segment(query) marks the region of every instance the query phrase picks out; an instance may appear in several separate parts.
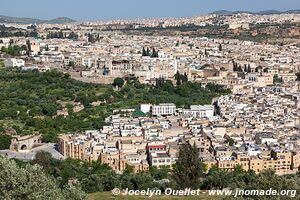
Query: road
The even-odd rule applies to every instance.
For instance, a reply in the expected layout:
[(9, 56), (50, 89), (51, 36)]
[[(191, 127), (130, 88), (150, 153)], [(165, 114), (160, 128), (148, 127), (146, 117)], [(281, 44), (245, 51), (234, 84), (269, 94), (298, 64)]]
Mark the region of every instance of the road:
[(37, 152), (42, 151), (48, 152), (51, 153), (52, 157), (59, 160), (64, 159), (64, 156), (59, 153), (56, 149), (55, 146), (57, 144), (53, 143), (48, 143), (41, 146), (35, 148), (31, 150), (19, 152), (8, 150), (0, 150), (0, 154), (9, 158), (13, 158), (25, 161), (29, 161), (34, 159)]

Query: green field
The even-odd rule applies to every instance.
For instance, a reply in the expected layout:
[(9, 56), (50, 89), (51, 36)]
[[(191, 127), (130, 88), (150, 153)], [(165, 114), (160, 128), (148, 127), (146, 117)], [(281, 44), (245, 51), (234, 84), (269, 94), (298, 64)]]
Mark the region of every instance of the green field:
[(201, 199), (206, 200), (214, 200), (223, 199), (221, 198), (213, 197), (206, 194), (202, 194), (199, 196), (180, 197), (172, 196), (154, 196), (150, 197), (144, 196), (121, 196), (123, 195), (115, 196), (113, 195), (109, 192), (97, 192), (99, 193), (94, 193), (90, 194), (89, 193), (88, 200), (144, 200), (148, 199), (155, 200), (197, 200)]

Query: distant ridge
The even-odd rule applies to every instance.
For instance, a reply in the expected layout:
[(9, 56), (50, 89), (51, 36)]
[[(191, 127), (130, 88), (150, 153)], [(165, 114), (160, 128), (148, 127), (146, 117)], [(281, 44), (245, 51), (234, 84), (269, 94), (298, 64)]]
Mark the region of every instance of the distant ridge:
[(60, 17), (58, 18), (57, 18), (50, 20), (47, 21), (48, 24), (60, 24), (73, 23), (77, 21), (66, 17)]
[(60, 24), (73, 23), (77, 21), (72, 19), (65, 17), (61, 17), (49, 20), (45, 20), (30, 18), (22, 18), (6, 16), (0, 15), (0, 23), (8, 23), (25, 24)]
[[(65, 24), (72, 23), (76, 22), (76, 20), (66, 17), (59, 17), (54, 19), (46, 20), (32, 18), (20, 17), (15, 17), (0, 15), (0, 24), (6, 23), (25, 24)], [(282, 11), (274, 10), (267, 10), (255, 12), (247, 11), (235, 11), (221, 10), (215, 11), (209, 14), (224, 15), (232, 15), (241, 13), (245, 13), (257, 15), (262, 15), (281, 14), (300, 14), (300, 9), (297, 9), (293, 10)]]
[(243, 11), (235, 11), (221, 10), (213, 12), (210, 14), (223, 15), (232, 15), (242, 13), (246, 13), (258, 15), (263, 15), (280, 14), (300, 14), (300, 9), (295, 9), (297, 10), (280, 11), (276, 10), (266, 10), (257, 12)]

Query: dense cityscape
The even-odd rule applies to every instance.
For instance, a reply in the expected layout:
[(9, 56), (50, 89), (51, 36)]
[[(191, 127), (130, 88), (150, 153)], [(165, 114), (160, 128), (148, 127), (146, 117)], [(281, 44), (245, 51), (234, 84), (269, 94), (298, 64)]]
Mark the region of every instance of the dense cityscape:
[[(271, 188), (278, 190), (294, 190), (293, 195), (270, 197), (274, 199), (299, 199), (295, 192), (300, 193), (300, 74), (300, 12), (296, 10), (281, 12), (272, 11), (254, 12), (231, 12), (223, 10), (204, 15), (180, 18), (156, 18), (81, 22), (66, 18), (58, 18), (54, 20), (41, 20), (0, 16), (0, 199), (104, 199), (113, 198), (122, 199), (119, 189), (128, 193), (132, 190), (139, 191), (133, 194), (145, 196), (141, 191), (149, 189), (158, 189), (165, 192), (169, 189), (201, 189), (200, 199), (236, 199), (223, 193), (218, 196), (208, 194), (213, 189), (241, 189), (264, 190)], [(238, 196), (242, 199), (266, 199), (266, 196), (249, 196), (245, 194)], [(35, 186), (40, 186), (40, 191), (35, 191)], [(19, 186), (28, 181), (28, 186)]]

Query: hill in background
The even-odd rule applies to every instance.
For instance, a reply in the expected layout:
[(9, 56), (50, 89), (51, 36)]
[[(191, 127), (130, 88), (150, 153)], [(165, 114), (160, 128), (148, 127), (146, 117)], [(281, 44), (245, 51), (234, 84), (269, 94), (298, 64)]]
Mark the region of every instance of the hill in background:
[(270, 10), (266, 10), (257, 12), (243, 11), (234, 11), (222, 10), (218, 10), (220, 11), (216, 11), (210, 14), (225, 15), (232, 15), (240, 13), (246, 13), (258, 15), (263, 15), (280, 14), (300, 14), (300, 10), (290, 10), (286, 11)]
[(25, 24), (60, 24), (73, 23), (77, 21), (72, 19), (65, 17), (61, 17), (49, 20), (45, 20), (30, 18), (20, 18), (16, 17), (4, 16), (0, 15), (0, 23), (8, 23)]

